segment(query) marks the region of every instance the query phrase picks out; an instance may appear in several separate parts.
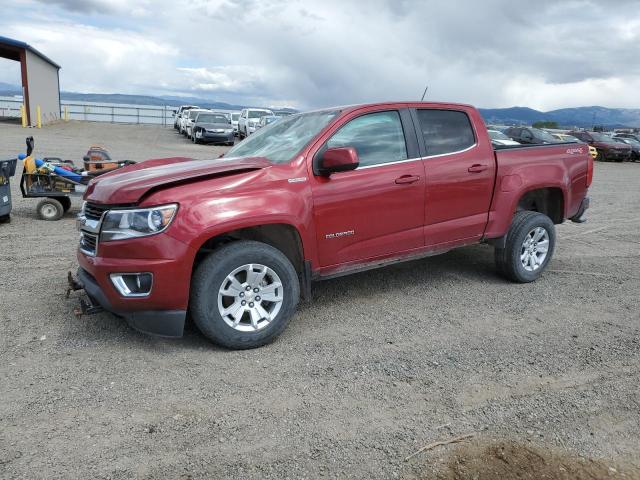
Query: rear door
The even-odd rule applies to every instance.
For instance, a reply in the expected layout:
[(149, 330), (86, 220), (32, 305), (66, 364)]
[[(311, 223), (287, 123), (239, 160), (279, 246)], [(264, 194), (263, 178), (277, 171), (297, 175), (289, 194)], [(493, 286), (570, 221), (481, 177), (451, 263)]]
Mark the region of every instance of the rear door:
[[(494, 151), (486, 133), (476, 131), (474, 125), (484, 125), (479, 116), (473, 109), (466, 110), (462, 109), (421, 108), (411, 109), (418, 132), (418, 136), (426, 177), (425, 214), (425, 241), (427, 246), (450, 244), (454, 245), (479, 240), (483, 235), (488, 219), (488, 214), (492, 197), (496, 169)], [(475, 115), (473, 124), (469, 115)]]
[(312, 185), (316, 231), (320, 266), (324, 267), (369, 259), (423, 247), (424, 197), (425, 181), (424, 168), (418, 152), (416, 133), (408, 110), (389, 109), (362, 113), (355, 113), (345, 119), (314, 156), (316, 161), (326, 148), (353, 146), (358, 153), (360, 164), (356, 170), (333, 174), (329, 177), (313, 176)]

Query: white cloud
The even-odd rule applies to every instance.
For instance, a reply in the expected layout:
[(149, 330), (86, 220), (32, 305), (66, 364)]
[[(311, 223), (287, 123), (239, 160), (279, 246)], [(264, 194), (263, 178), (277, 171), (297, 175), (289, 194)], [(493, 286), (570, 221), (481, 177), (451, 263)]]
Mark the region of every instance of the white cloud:
[(560, 2), (540, 0), (534, 4), (501, 0), (441, 2), (418, 0), (295, 0), (194, 0), (187, 3), (164, 0), (56, 0), (52, 1), (16, 0), (0, 19), (0, 31), (31, 43), (62, 65), (61, 77), (63, 88), (76, 91), (187, 95), (202, 95), (218, 100), (251, 104), (292, 104), (303, 108), (369, 101), (419, 98), (427, 82), (430, 86), (428, 99), (468, 102), (484, 107), (519, 105), (545, 109), (584, 105), (640, 107), (637, 95), (640, 71), (636, 48), (640, 39), (640, 12), (633, 1), (619, 0), (613, 9), (605, 3), (583, 0)]

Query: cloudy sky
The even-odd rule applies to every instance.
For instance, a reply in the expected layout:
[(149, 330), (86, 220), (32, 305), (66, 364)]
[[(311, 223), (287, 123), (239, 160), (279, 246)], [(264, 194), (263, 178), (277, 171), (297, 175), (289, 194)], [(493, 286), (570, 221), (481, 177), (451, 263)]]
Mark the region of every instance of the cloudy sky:
[[(61, 64), (61, 89), (80, 92), (194, 96), (234, 103), (309, 108), (370, 101), (419, 99), (426, 84), (430, 85), (427, 99), (466, 102), (483, 107), (526, 106), (544, 110), (576, 106), (640, 107), (640, 1), (451, 0), (190, 0), (1, 0), (0, 35), (23, 40)], [(0, 82), (20, 84), (18, 63), (0, 59)]]

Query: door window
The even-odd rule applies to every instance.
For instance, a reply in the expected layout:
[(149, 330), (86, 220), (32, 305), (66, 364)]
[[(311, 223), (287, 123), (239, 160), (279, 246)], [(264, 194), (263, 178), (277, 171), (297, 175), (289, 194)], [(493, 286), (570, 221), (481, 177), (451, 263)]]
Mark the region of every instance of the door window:
[(361, 167), (381, 164), (399, 161), (407, 159), (407, 150), (400, 116), (397, 111), (388, 111), (368, 114), (353, 119), (339, 129), (328, 141), (326, 145), (327, 148), (346, 147), (353, 147), (357, 151)]
[(417, 113), (428, 156), (447, 154), (461, 151), (473, 146), (476, 142), (474, 133), (468, 117), (465, 112), (450, 110), (424, 109), (418, 109)]

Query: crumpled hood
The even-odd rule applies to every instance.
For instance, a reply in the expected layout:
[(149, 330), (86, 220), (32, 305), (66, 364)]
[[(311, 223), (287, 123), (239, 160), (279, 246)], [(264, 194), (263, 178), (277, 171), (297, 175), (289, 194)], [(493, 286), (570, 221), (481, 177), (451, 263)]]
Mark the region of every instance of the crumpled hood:
[(272, 164), (266, 159), (258, 157), (231, 159), (197, 160), (181, 157), (150, 160), (125, 167), (101, 176), (91, 181), (85, 194), (84, 198), (92, 202), (104, 204), (134, 204), (139, 202), (145, 195), (151, 191), (174, 184), (188, 182), (200, 179), (211, 178), (239, 174), (268, 167)]

